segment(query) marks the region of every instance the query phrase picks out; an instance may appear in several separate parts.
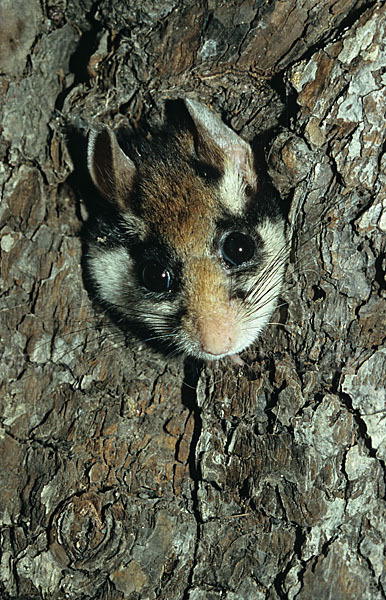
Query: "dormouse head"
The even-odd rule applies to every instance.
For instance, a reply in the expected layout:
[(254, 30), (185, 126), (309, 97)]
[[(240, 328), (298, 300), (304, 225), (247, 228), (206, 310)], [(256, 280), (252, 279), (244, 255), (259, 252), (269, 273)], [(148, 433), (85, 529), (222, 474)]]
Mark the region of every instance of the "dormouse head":
[(264, 178), (256, 174), (251, 147), (208, 108), (195, 100), (188, 99), (171, 105), (165, 126), (150, 138), (120, 145), (113, 131), (107, 128), (91, 133), (88, 151), (88, 166), (93, 181), (106, 205), (106, 210), (89, 223), (87, 239), (86, 271), (97, 301), (125, 327), (146, 333), (148, 339), (202, 359), (216, 359), (241, 352), (255, 340), (269, 320), (279, 295), (286, 255), (283, 218), (279, 214), (276, 191)]

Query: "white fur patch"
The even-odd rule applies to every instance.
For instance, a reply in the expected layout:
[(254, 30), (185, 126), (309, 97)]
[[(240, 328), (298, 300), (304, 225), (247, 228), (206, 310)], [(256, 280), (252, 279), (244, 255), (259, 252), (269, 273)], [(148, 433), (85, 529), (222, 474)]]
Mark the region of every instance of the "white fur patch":
[(127, 286), (127, 282), (130, 278), (130, 273), (132, 266), (132, 262), (126, 250), (122, 247), (118, 247), (113, 249), (95, 250), (90, 251), (89, 266), (92, 277), (97, 286), (99, 295), (103, 300), (120, 306), (122, 299), (122, 292)]
[(220, 192), (221, 201), (224, 207), (232, 213), (236, 215), (241, 215), (243, 212), (245, 207), (246, 197), (245, 192), (246, 184), (239, 170), (229, 161), (228, 161), (225, 167), (225, 172), (221, 181)]
[(285, 252), (286, 242), (284, 232), (284, 225), (282, 221), (276, 223), (267, 218), (267, 219), (258, 226), (257, 230), (264, 243), (264, 249), (267, 255), (268, 261), (274, 258), (280, 253)]

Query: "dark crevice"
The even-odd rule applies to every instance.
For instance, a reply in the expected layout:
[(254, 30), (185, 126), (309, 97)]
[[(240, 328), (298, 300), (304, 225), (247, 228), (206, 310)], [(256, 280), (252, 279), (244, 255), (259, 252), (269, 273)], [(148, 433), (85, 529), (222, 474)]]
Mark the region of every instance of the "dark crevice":
[(63, 107), (66, 98), (71, 91), (79, 84), (88, 82), (90, 77), (87, 67), (90, 58), (97, 48), (99, 35), (102, 29), (102, 24), (95, 20), (94, 16), (98, 7), (98, 3), (95, 4), (86, 16), (87, 21), (90, 25), (89, 29), (83, 33), (76, 49), (70, 59), (69, 66), (70, 72), (74, 74), (74, 80), (72, 84), (61, 92), (58, 96), (55, 105), (56, 110), (61, 111)]
[(361, 219), (361, 218), (371, 207), (373, 203), (374, 199), (372, 194), (369, 194), (363, 190), (356, 190), (356, 191), (361, 203), (356, 206), (356, 210), (354, 216), (350, 219), (349, 223), (351, 227), (353, 234), (357, 235), (357, 221)]
[(332, 377), (330, 387), (330, 392), (335, 394), (339, 394), (340, 383), (342, 372), (342, 368), (338, 367), (332, 375)]
[(70, 60), (70, 69), (75, 77), (73, 86), (83, 83), (88, 83), (90, 76), (87, 68), (90, 58), (97, 48), (98, 36), (103, 27), (96, 21), (90, 15), (91, 29), (83, 33), (77, 48)]
[[(253, 140), (251, 144), (253, 152), (255, 170), (261, 182), (268, 182), (273, 185), (271, 178), (268, 173), (268, 158), (273, 142), (282, 130), (281, 124), (278, 125), (258, 134)], [(293, 189), (286, 194), (277, 197), (280, 212), (286, 220), (292, 203), (293, 195)]]
[(298, 93), (288, 82), (283, 79), (283, 73), (281, 72), (272, 77), (270, 84), (273, 89), (278, 95), (284, 106), (284, 109), (278, 120), (278, 126), (291, 130), (291, 123), (295, 121), (300, 108), (300, 107), (297, 103), (297, 99)]
[(349, 411), (353, 416), (359, 432), (360, 437), (368, 451), (370, 457), (378, 460), (382, 465), (382, 463), (377, 456), (377, 451), (373, 448), (370, 437), (367, 431), (367, 427), (358, 409), (354, 409), (351, 398), (348, 394), (341, 392), (339, 394), (340, 398), (344, 405)]
[(296, 529), (295, 540), (294, 548), (296, 555), (299, 560), (303, 560), (301, 558), (301, 551), (302, 547), (306, 540), (307, 535), (310, 533), (310, 528), (306, 533), (299, 525)]
[[(279, 399), (279, 393), (287, 387), (287, 383), (283, 381), (283, 384), (278, 388), (274, 388), (271, 393), (268, 400), (266, 405), (265, 412), (268, 417), (268, 422), (266, 432), (268, 434), (278, 433), (278, 425), (281, 423), (278, 420), (278, 415), (273, 412), (273, 408), (277, 406)], [(270, 372), (273, 373), (273, 369), (270, 369)]]
[(315, 285), (314, 284), (311, 288), (312, 293), (312, 297), (311, 299), (315, 302), (319, 301), (323, 301), (326, 297), (326, 293), (321, 286)]
[[(338, 536), (338, 534), (337, 533), (323, 543), (320, 550), (319, 556), (327, 557), (327, 556), (329, 552), (329, 548), (335, 541)], [(316, 561), (317, 562), (318, 558)], [(315, 564), (316, 567), (316, 563)]]
[(249, 500), (250, 495), (250, 489), (249, 478), (246, 478), (242, 483), (239, 489), (239, 496), (241, 500)]
[[(288, 600), (288, 593), (284, 590), (284, 586), (287, 576), (289, 572), (293, 566), (293, 561), (294, 560), (290, 559), (287, 564), (278, 574), (273, 582), (273, 586), (280, 600)], [(302, 565), (304, 561), (301, 560), (301, 548), (304, 543), (306, 538), (306, 534), (299, 525), (296, 529), (295, 538), (294, 550), (297, 557)], [(305, 569), (304, 565), (303, 568), (298, 574), (298, 579), (301, 580), (302, 574)]]
[(202, 475), (197, 455), (197, 445), (201, 434), (202, 428), (201, 410), (197, 403), (197, 386), (202, 368), (201, 364), (190, 359), (186, 359), (184, 365), (184, 378), (181, 393), (181, 402), (194, 416), (194, 427), (188, 460), (190, 475), (192, 482), (192, 491), (191, 495), (193, 512), (197, 526), (196, 539), (191, 568), (187, 580), (186, 588), (181, 600), (188, 600), (189, 596), (189, 591), (192, 587), (193, 583), (193, 577), (197, 559), (197, 553), (201, 537), (201, 529), (202, 519), (199, 507), (198, 493), (199, 489), (199, 485), (202, 480)]
[(386, 289), (385, 282), (385, 275), (384, 270), (383, 263), (385, 259), (385, 255), (383, 253), (376, 257), (374, 264), (375, 268), (375, 274), (374, 281), (379, 285), (379, 289), (382, 290)]

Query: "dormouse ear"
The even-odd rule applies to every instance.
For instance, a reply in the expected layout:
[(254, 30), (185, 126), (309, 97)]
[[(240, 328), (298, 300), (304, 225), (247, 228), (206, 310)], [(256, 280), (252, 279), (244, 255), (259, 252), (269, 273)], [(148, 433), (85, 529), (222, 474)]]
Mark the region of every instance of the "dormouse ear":
[(134, 164), (131, 160), (122, 150), (119, 145), (115, 135), (111, 129), (107, 127), (98, 131), (91, 131), (88, 144), (88, 167), (93, 182), (100, 193), (107, 201), (114, 205), (119, 209), (127, 209), (128, 201), (132, 191), (134, 178), (136, 173), (136, 169)]
[(197, 132), (199, 151), (201, 150), (204, 155), (213, 153), (213, 147), (220, 151), (223, 159), (230, 161), (233, 165), (242, 175), (247, 184), (254, 188), (256, 187), (257, 179), (254, 167), (253, 153), (249, 144), (245, 141), (231, 129), (224, 124), (219, 117), (214, 114), (209, 108), (195, 100), (185, 98), (184, 103), (194, 123)]

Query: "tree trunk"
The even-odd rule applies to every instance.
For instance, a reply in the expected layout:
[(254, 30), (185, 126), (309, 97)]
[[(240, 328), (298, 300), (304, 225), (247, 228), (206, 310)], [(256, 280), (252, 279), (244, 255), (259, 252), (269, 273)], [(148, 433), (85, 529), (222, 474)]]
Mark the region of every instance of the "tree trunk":
[[(2, 598), (172, 600), (380, 599), (386, 596), (383, 570), (385, 437), (384, 432), (385, 331), (384, 274), (385, 205), (386, 7), (383, 2), (335, 0), (205, 2), (89, 0), (3, 0), (0, 7), (1, 187), (1, 437), (1, 537), (0, 594)], [(161, 121), (165, 99), (192, 96), (213, 107), (243, 138), (266, 144), (267, 167), (288, 208), (288, 237), (291, 247), (281, 305), (261, 339), (244, 356), (249, 368), (237, 368), (228, 361), (200, 366), (190, 360), (160, 356), (142, 341), (124, 339), (92, 305), (82, 280), (80, 231), (86, 216), (83, 200), (93, 196), (85, 164), (86, 130), (101, 123), (151, 129)]]

